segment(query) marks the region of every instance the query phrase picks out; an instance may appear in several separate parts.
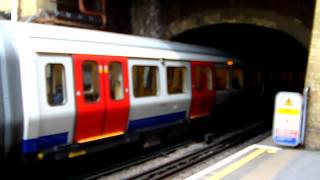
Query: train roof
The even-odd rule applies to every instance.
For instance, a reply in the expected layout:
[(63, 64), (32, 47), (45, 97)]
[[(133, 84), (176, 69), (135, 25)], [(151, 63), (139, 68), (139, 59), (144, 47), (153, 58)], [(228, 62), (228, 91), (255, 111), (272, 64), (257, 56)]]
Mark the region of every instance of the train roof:
[[(186, 58), (192, 60), (209, 60), (210, 58), (225, 57), (236, 59), (234, 56), (223, 51), (213, 48), (200, 46), (157, 39), (109, 32), (68, 27), (30, 23), (5, 21), (0, 21), (0, 28), (8, 29), (14, 36), (19, 33), (18, 37), (25, 35), (33, 41), (32, 45), (34, 46), (35, 51), (40, 52), (63, 53), (98, 54), (103, 55), (102, 51), (103, 45), (107, 54), (114, 55), (124, 54), (125, 56), (132, 57), (157, 58), (162, 57), (165, 59), (184, 59)], [(117, 52), (114, 48), (122, 49), (124, 53)], [(91, 47), (93, 53), (90, 53), (90, 45), (93, 45), (97, 48)], [(147, 49), (151, 49), (155, 51), (146, 52)], [(175, 56), (173, 52), (178, 53)], [(111, 53), (107, 53), (108, 49)]]

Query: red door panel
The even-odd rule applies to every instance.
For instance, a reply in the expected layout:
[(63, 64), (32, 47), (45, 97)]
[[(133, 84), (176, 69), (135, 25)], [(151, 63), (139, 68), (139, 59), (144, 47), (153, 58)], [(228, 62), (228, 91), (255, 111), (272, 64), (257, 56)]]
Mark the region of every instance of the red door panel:
[[(205, 66), (207, 73), (204, 74), (206, 81), (206, 88), (205, 101), (204, 110), (204, 114), (208, 114), (212, 111), (215, 101), (216, 92), (215, 85), (216, 74), (215, 73), (215, 66), (213, 63), (209, 63)], [(209, 83), (207, 82), (211, 81), (210, 86)], [(209, 87), (207, 86), (209, 85)]]
[(102, 131), (102, 127), (104, 118), (104, 111), (105, 107), (104, 102), (104, 84), (103, 79), (101, 75), (102, 71), (101, 72), (102, 64), (100, 56), (80, 55), (74, 55), (74, 67), (75, 83), (76, 105), (76, 115), (75, 136), (75, 140), (78, 141), (92, 137), (101, 135)]
[[(127, 58), (123, 57), (102, 56), (82, 55), (74, 55), (74, 67), (77, 111), (76, 114), (75, 140), (80, 143), (87, 142), (100, 139), (114, 136), (122, 134), (126, 131), (128, 122), (129, 106), (128, 75)], [(116, 89), (116, 93), (112, 91)]]
[[(203, 117), (204, 116), (209, 115), (214, 103), (215, 99), (215, 90), (214, 83), (215, 71), (215, 67), (213, 63), (207, 62), (200, 62), (194, 61), (191, 63), (192, 83), (192, 99), (190, 113), (190, 118), (191, 120), (199, 117)], [(210, 81), (211, 83), (208, 82)]]
[(103, 57), (105, 64), (108, 70), (105, 74), (106, 94), (106, 115), (104, 123), (103, 132), (106, 134), (120, 134), (126, 131), (128, 123), (129, 109), (129, 97), (128, 74), (128, 69), (127, 58), (123, 57), (115, 57), (110, 56), (106, 57)]

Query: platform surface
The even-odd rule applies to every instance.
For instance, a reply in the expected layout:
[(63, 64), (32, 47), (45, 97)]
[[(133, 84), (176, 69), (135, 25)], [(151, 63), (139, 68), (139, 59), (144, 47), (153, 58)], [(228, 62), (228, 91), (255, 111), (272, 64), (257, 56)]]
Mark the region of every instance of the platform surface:
[(187, 178), (187, 180), (208, 180), (206, 179), (214, 180), (219, 179), (232, 180), (236, 179), (251, 180), (276, 179), (287, 180), (309, 179), (320, 180), (320, 151), (313, 151), (291, 148), (276, 146), (273, 142), (271, 136), (258, 144), (249, 146), (215, 164), (214, 164)]

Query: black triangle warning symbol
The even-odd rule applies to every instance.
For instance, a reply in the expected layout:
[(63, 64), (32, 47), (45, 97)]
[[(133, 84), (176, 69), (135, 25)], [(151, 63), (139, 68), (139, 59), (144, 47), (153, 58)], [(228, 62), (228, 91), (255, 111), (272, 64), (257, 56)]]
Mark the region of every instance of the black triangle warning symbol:
[(289, 97), (284, 105), (287, 106), (292, 106), (293, 104), (291, 100), (290, 99)]

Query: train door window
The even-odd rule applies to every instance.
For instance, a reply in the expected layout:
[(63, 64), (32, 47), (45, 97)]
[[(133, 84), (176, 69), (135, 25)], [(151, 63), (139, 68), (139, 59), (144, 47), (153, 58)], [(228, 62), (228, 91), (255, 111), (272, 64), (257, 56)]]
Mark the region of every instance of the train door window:
[(93, 102), (98, 101), (99, 97), (99, 79), (98, 66), (97, 62), (93, 61), (85, 61), (82, 66), (83, 78), (83, 91), (84, 97), (87, 102)]
[(232, 85), (233, 89), (241, 89), (239, 88), (243, 87), (243, 71), (240, 69), (235, 69), (233, 70), (232, 71)]
[(123, 90), (123, 81), (122, 68), (121, 64), (116, 62), (111, 62), (109, 66), (109, 74), (108, 74), (110, 86), (110, 97), (115, 100), (119, 100), (123, 99), (124, 95)]
[(224, 90), (228, 88), (228, 70), (226, 69), (220, 68), (216, 70), (216, 89), (219, 90)]
[(173, 94), (182, 93), (186, 92), (186, 68), (184, 67), (167, 67), (167, 84), (168, 94)]
[(210, 91), (214, 90), (213, 89), (213, 76), (212, 69), (210, 67), (206, 67), (204, 72), (206, 77), (207, 90)]
[(201, 66), (196, 66), (195, 69), (195, 87), (196, 91), (202, 91), (203, 87), (203, 85), (201, 81), (202, 78), (201, 77), (202, 71)]
[(65, 75), (65, 70), (63, 65), (61, 64), (47, 64), (45, 68), (46, 78), (47, 98), (48, 104), (52, 106), (63, 105), (66, 103), (66, 94)]
[(133, 66), (132, 72), (134, 91), (134, 96), (137, 97), (156, 96), (158, 95), (158, 67), (154, 66)]

